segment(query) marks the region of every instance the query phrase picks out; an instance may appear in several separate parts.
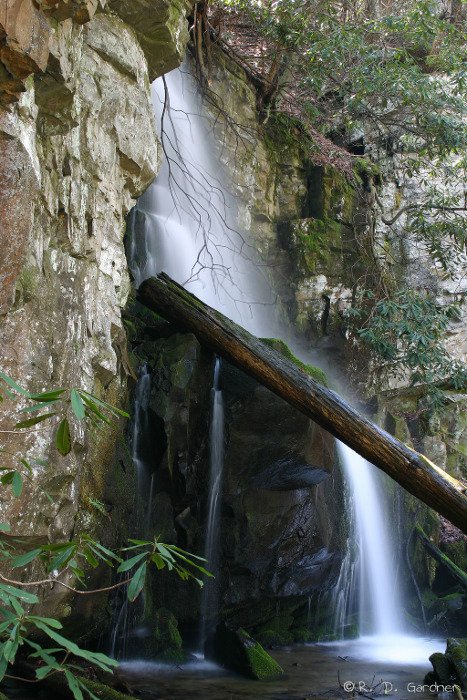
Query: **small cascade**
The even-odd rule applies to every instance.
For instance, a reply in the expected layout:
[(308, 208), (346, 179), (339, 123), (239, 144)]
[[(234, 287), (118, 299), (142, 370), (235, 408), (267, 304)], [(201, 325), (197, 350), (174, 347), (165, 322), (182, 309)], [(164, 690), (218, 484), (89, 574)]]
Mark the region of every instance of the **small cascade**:
[[(152, 536), (151, 531), (151, 506), (154, 483), (154, 474), (151, 474), (148, 464), (145, 440), (148, 436), (149, 422), (148, 412), (151, 386), (151, 377), (145, 364), (140, 369), (138, 381), (135, 389), (133, 413), (130, 429), (130, 437), (131, 457), (135, 470), (136, 482), (134, 512), (134, 517), (131, 527), (133, 537), (144, 538)], [(144, 599), (139, 600), (135, 603), (129, 604), (125, 586), (120, 592), (123, 598), (115, 616), (115, 621), (111, 632), (110, 655), (114, 658), (127, 659), (130, 636), (135, 632), (143, 612), (144, 604)]]
[[(355, 543), (349, 537), (346, 544), (346, 553), (341, 566), (337, 582), (332, 592), (334, 611), (332, 627), (334, 637), (338, 639), (343, 639), (354, 634), (359, 609), (358, 594), (357, 565), (355, 550)], [(353, 528), (353, 524), (351, 524), (351, 531)]]
[(148, 434), (149, 424), (148, 412), (151, 386), (151, 377), (145, 364), (141, 367), (135, 392), (133, 420), (130, 439), (132, 461), (135, 467), (136, 481), (135, 506), (135, 517), (134, 530), (138, 532), (139, 536), (144, 537), (149, 534), (150, 522), (149, 516), (150, 510), (149, 506), (151, 495), (151, 485), (155, 476), (148, 470), (147, 458), (144, 441)]
[[(212, 408), (210, 434), (210, 464), (208, 510), (204, 556), (207, 561), (207, 569), (217, 575), (219, 569), (220, 539), (220, 509), (222, 489), (222, 481), (224, 461), (224, 404), (220, 381), (221, 365), (221, 360), (217, 357), (215, 361), (213, 387), (211, 391), (212, 403)], [(199, 644), (202, 651), (207, 634), (208, 619), (215, 622), (217, 617), (218, 609), (218, 582), (212, 579), (206, 581), (203, 589), (200, 614), (200, 623)]]
[(339, 456), (349, 489), (352, 512), (350, 526), (351, 531), (347, 554), (342, 565), (339, 578), (334, 593), (334, 600), (337, 600), (334, 623), (335, 633), (345, 636), (345, 628), (354, 613), (358, 612), (358, 627), (360, 635), (369, 635), (388, 638), (403, 634), (402, 612), (403, 607), (398, 590), (396, 571), (396, 562), (389, 530), (389, 524), (384, 512), (384, 500), (378, 486), (378, 476), (374, 467), (343, 443), (337, 442)]

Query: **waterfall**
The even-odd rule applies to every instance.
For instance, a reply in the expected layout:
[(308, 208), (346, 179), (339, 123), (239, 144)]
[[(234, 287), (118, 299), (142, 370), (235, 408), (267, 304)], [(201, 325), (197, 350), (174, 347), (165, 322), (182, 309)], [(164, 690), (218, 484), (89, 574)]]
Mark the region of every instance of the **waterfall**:
[[(147, 277), (164, 271), (208, 304), (260, 337), (284, 337), (276, 320), (275, 298), (253, 244), (246, 242), (238, 215), (238, 201), (226, 185), (219, 158), (212, 147), (213, 127), (210, 118), (204, 114), (196, 85), (187, 68), (181, 67), (153, 84), (154, 108), (164, 151), (164, 162), (159, 176), (140, 199), (129, 217), (127, 248), (129, 263), (136, 287)], [(350, 618), (358, 616), (360, 633), (371, 639), (402, 639), (402, 606), (398, 594), (391, 540), (378, 487), (376, 470), (345, 445), (338, 443), (338, 449), (350, 495), (352, 515), (348, 549), (335, 590), (335, 630), (343, 637)], [(220, 509), (224, 440), (224, 414), (222, 392), (220, 386), (220, 361), (216, 360), (212, 393), (212, 407), (210, 433), (210, 470), (205, 548), (208, 568), (217, 576), (219, 563)], [(207, 581), (203, 596), (200, 625), (200, 647), (206, 636), (208, 620), (216, 617), (218, 583)]]
[[(338, 639), (342, 639), (355, 634), (355, 619), (359, 612), (359, 603), (357, 569), (357, 563), (354, 550), (356, 542), (354, 540), (355, 533), (354, 528), (353, 517), (349, 527), (353, 536), (349, 537), (346, 542), (346, 553), (341, 566), (338, 579), (336, 584), (332, 591), (332, 600), (334, 608), (332, 627), (333, 636)], [(353, 505), (349, 498), (348, 506), (353, 512)]]
[[(134, 396), (133, 414), (130, 429), (130, 441), (131, 457), (135, 470), (136, 482), (133, 520), (131, 526), (133, 537), (151, 537), (151, 509), (154, 474), (150, 475), (150, 470), (147, 463), (145, 437), (147, 440), (149, 424), (148, 414), (151, 384), (151, 378), (145, 363), (140, 369)], [(132, 604), (128, 602), (126, 585), (121, 593), (124, 597), (115, 614), (115, 619), (111, 632), (110, 655), (115, 658), (127, 658), (130, 635), (137, 636), (138, 632), (137, 628), (144, 609), (144, 597)], [(124, 574), (122, 578), (128, 575)]]
[[(185, 66), (155, 81), (152, 88), (156, 120), (164, 151), (164, 161), (157, 179), (139, 200), (128, 219), (127, 255), (135, 286), (149, 277), (164, 271), (204, 301), (258, 336), (278, 336), (275, 296), (269, 285), (255, 247), (245, 241), (237, 214), (239, 207), (235, 197), (226, 186), (218, 156), (210, 146), (212, 139), (212, 124), (203, 112), (196, 84)], [(219, 530), (224, 442), (224, 410), (220, 379), (221, 364), (218, 358), (215, 363), (210, 432), (210, 469), (205, 548), (208, 569), (217, 577), (219, 565)], [(215, 619), (218, 606), (218, 580), (206, 580), (202, 596), (200, 616), (199, 645), (203, 648), (209, 621)]]
[[(345, 618), (354, 610), (358, 610), (358, 626), (360, 634), (387, 637), (400, 635), (403, 631), (402, 616), (403, 605), (399, 595), (396, 572), (396, 560), (389, 531), (389, 523), (384, 511), (384, 499), (378, 488), (378, 475), (375, 468), (346, 445), (338, 441), (337, 448), (350, 493), (351, 521), (351, 537), (358, 550), (354, 553), (349, 545), (347, 555), (344, 560), (336, 588), (337, 597), (336, 616), (341, 634), (344, 632)], [(356, 605), (356, 591), (358, 591), (358, 605)]]
[(153, 85), (153, 99), (156, 119), (164, 150), (164, 162), (156, 180), (143, 195), (129, 217), (127, 250), (130, 268), (137, 288), (144, 279), (163, 271), (207, 303), (260, 337), (265, 337), (277, 328), (275, 320), (275, 298), (259, 260), (255, 246), (247, 242), (238, 219), (238, 201), (226, 186), (218, 156), (214, 153), (211, 121), (203, 113), (196, 83), (185, 66), (155, 81)]
[(334, 608), (334, 635), (342, 640), (350, 630), (354, 635), (357, 627), (359, 635), (356, 639), (331, 643), (339, 645), (342, 654), (362, 659), (386, 663), (423, 665), (431, 654), (439, 649), (439, 641), (409, 634), (403, 619), (403, 608), (397, 574), (398, 570), (390, 521), (385, 511), (383, 476), (374, 467), (344, 444), (337, 441), (337, 447), (348, 491), (347, 508), (349, 512), (349, 536), (346, 555), (342, 563), (339, 577), (331, 598)]
[[(204, 555), (207, 561), (207, 565), (210, 570), (217, 572), (219, 568), (220, 505), (221, 501), (223, 468), (224, 462), (224, 408), (223, 397), (220, 383), (221, 361), (217, 357), (215, 361), (213, 387), (211, 392), (212, 402), (212, 410), (210, 430), (210, 467), (209, 480), (208, 513)], [(203, 589), (200, 616), (200, 633), (199, 638), (200, 648), (202, 651), (206, 637), (208, 620), (216, 621), (218, 610), (218, 582), (214, 580), (206, 580)]]

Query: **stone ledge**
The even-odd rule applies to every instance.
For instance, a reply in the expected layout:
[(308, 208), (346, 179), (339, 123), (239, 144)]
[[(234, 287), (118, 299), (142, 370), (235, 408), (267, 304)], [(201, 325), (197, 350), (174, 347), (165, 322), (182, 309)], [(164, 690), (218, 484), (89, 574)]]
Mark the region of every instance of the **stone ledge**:
[(149, 77), (151, 81), (163, 74), (179, 66), (183, 60), (188, 39), (188, 29), (186, 19), (186, 14), (193, 4), (188, 0), (110, 0), (108, 4), (109, 9), (116, 13), (127, 24), (135, 30), (139, 42), (145, 54), (148, 65)]
[(18, 100), (17, 94), (24, 91), (24, 80), (32, 73), (40, 72), (46, 69), (49, 53), (49, 43), (51, 28), (44, 14), (37, 9), (31, 0), (8, 0), (0, 9), (0, 105), (9, 104)]

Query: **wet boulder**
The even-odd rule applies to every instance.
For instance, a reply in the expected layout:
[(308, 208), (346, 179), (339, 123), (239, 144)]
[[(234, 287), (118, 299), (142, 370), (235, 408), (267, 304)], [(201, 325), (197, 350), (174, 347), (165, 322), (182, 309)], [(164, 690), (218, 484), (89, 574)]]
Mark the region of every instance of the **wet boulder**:
[(176, 618), (170, 611), (164, 608), (161, 608), (155, 611), (154, 618), (155, 622), (154, 627), (154, 646), (157, 656), (160, 660), (175, 663), (180, 663), (184, 661), (186, 656), (182, 648), (182, 638), (179, 632)]
[(434, 669), (428, 673), (425, 678), (425, 683), (429, 684), (438, 683), (445, 685), (451, 685), (456, 684), (460, 685), (463, 690), (467, 690), (467, 639), (461, 638), (448, 638), (446, 650), (445, 654), (439, 653), (435, 653), (430, 656), (430, 661)]
[(205, 650), (206, 656), (228, 669), (250, 678), (258, 680), (266, 680), (278, 678), (283, 675), (283, 670), (275, 660), (265, 651), (263, 647), (242, 628), (232, 629), (222, 623), (217, 626), (215, 633), (208, 638)]
[(454, 667), (462, 688), (463, 690), (467, 690), (467, 638), (448, 638), (447, 643), (446, 656), (448, 656)]
[(447, 655), (439, 652), (432, 654), (429, 659), (433, 667), (433, 671), (436, 681), (444, 685), (448, 685), (456, 681), (456, 671), (453, 664)]

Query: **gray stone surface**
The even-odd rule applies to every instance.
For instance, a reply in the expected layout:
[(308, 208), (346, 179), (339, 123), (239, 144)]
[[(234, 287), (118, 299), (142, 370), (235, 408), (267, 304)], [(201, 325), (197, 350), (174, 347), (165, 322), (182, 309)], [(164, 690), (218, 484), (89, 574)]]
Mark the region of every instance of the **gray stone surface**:
[[(1, 369), (31, 391), (74, 386), (85, 389), (116, 405), (126, 406), (128, 363), (125, 334), (121, 316), (130, 288), (123, 243), (126, 214), (158, 172), (161, 154), (154, 124), (148, 62), (164, 71), (180, 62), (187, 36), (184, 5), (168, 2), (155, 9), (152, 3), (141, 4), (147, 20), (146, 42), (139, 43), (138, 27), (131, 25), (132, 15), (93, 0), (34, 4), (10, 0), (9, 24), (0, 13), (0, 93), (0, 120), (0, 162), (3, 176), (0, 191), (0, 224), (4, 243), (0, 263), (0, 340), (2, 348)], [(12, 499), (9, 488), (0, 492), (0, 519), (11, 523), (14, 534), (52, 540), (68, 540), (77, 529), (105, 535), (110, 544), (126, 520), (116, 515), (133, 491), (131, 483), (114, 460), (122, 424), (97, 432), (86, 430), (72, 421), (73, 451), (63, 458), (53, 448), (54, 421), (43, 423), (41, 430), (7, 434), (3, 445), (14, 469), (22, 458), (39, 457), (20, 499)], [(116, 516), (105, 524), (88, 499), (103, 499), (109, 491)], [(71, 609), (56, 590), (46, 601), (47, 612), (67, 617)], [(18, 419), (15, 411), (25, 403), (6, 401), (2, 406), (2, 427), (9, 430)], [(16, 41), (19, 28), (12, 7), (21, 4), (23, 43)], [(15, 63), (7, 61), (9, 44), (16, 46)], [(82, 615), (92, 615), (92, 604), (82, 605)], [(27, 31), (36, 32), (33, 44), (28, 40)], [(12, 106), (3, 110), (1, 105), (10, 102)]]

